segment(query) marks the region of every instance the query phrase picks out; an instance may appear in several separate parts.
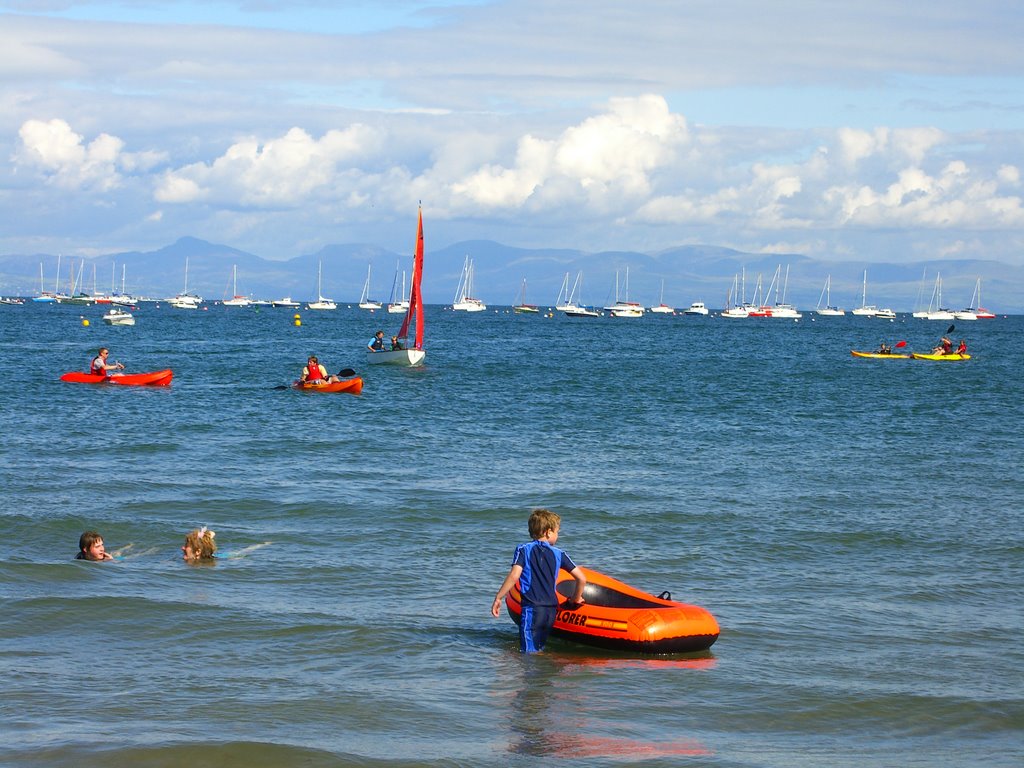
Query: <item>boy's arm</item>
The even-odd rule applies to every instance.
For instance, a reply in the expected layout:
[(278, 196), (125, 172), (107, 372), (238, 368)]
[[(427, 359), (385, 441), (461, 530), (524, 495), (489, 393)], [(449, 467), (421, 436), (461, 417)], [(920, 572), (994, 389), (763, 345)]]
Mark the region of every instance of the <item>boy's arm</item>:
[(576, 589), (572, 601), (575, 604), (580, 605), (585, 602), (583, 594), (585, 587), (587, 583), (586, 578), (581, 568), (577, 566), (569, 573), (576, 580)]
[(503, 582), (496, 595), (492, 604), (491, 611), (492, 616), (499, 617), (501, 602), (514, 585), (519, 578), (522, 572), (522, 566), (517, 564), (512, 566), (509, 573)]

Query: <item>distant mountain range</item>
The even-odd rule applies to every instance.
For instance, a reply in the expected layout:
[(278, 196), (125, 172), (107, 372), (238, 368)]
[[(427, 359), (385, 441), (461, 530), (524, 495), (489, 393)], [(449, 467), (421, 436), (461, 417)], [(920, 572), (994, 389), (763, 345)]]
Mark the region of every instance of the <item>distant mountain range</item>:
[[(521, 249), (490, 241), (463, 241), (435, 251), (427, 247), (422, 294), (428, 304), (451, 304), (466, 255), (474, 261), (474, 294), (492, 307), (514, 304), (526, 279), (526, 302), (551, 307), (567, 272), (571, 282), (583, 271), (582, 301), (599, 306), (615, 300), (616, 277), (623, 295), (628, 267), (630, 299), (648, 305), (660, 303), (663, 282), (665, 303), (682, 308), (699, 299), (713, 308), (723, 307), (735, 275), (746, 274), (746, 297), (751, 298), (759, 275), (765, 292), (778, 267), (783, 281), (788, 268), (788, 285), (778, 287), (778, 295), (801, 309), (813, 309), (818, 302), (827, 276), (831, 275), (831, 303), (850, 309), (861, 304), (864, 267), (868, 267), (867, 302), (908, 312), (931, 299), (937, 272), (941, 272), (943, 305), (956, 310), (970, 304), (977, 278), (982, 278), (982, 304), (1000, 314), (1024, 313), (1024, 268), (991, 261), (970, 259), (904, 263), (825, 262), (797, 254), (753, 254), (707, 245), (682, 246), (652, 253), (617, 251), (591, 253), (564, 249)], [(341, 303), (357, 302), (371, 266), (371, 298), (387, 302), (398, 270), (399, 290), (402, 270), (410, 271), (412, 257), (367, 244), (329, 245), (317, 252), (283, 261), (270, 260), (220, 244), (187, 237), (156, 251), (113, 253), (86, 259), (62, 257), (58, 281), (56, 254), (0, 255), (0, 296), (32, 296), (40, 292), (40, 264), (44, 290), (70, 290), (72, 275), (80, 279), (86, 291), (120, 288), (123, 269), (127, 293), (163, 299), (185, 289), (185, 266), (188, 259), (188, 289), (211, 302), (232, 296), (232, 270), (237, 267), (237, 293), (265, 300), (289, 296), (299, 301), (316, 298), (318, 264), (322, 264), (322, 294)], [(775, 304), (776, 289), (764, 301)]]

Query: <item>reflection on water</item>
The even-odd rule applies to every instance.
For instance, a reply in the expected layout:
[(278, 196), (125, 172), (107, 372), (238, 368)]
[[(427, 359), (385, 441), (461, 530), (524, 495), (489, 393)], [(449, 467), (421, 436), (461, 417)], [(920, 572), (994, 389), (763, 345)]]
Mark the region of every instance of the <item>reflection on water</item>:
[(511, 702), (509, 752), (531, 757), (594, 758), (648, 758), (676, 756), (709, 756), (713, 753), (696, 738), (657, 739), (617, 735), (625, 729), (636, 730), (619, 719), (614, 725), (603, 723), (587, 702), (605, 706), (608, 702), (598, 701), (583, 693), (573, 677), (581, 673), (592, 678), (595, 670), (602, 672), (628, 669), (675, 668), (680, 671), (708, 669), (714, 666), (714, 658), (682, 659), (637, 659), (574, 657), (562, 657), (546, 654), (521, 656)]

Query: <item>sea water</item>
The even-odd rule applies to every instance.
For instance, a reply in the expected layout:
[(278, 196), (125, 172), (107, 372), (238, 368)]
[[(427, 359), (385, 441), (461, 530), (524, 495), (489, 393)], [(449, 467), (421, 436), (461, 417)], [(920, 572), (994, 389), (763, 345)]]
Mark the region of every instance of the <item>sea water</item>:
[[(806, 316), (800, 322), (668, 316), (587, 319), (514, 315), (503, 309), (472, 315), (427, 307), (426, 366), (414, 370), (364, 365), (364, 347), (377, 328), (396, 333), (399, 317), (343, 307), (332, 313), (287, 310), (224, 308), (188, 312), (144, 303), (133, 327), (104, 327), (97, 308), (49, 306), (0, 307), (0, 388), (4, 546), (0, 559), (0, 764), (23, 766), (524, 766), (532, 765), (885, 766), (1019, 766), (1024, 760), (1024, 543), (1022, 535), (1022, 318), (955, 323), (974, 356), (968, 363), (854, 359), (849, 351), (907, 340), (907, 350), (928, 351), (947, 324)], [(487, 613), (533, 507), (544, 505), (563, 516), (560, 544), (578, 561), (643, 589), (709, 608), (723, 629), (711, 652), (671, 657), (613, 653), (554, 640), (539, 657), (520, 656), (513, 622)], [(64, 384), (60, 373), (84, 369), (100, 344), (132, 371), (174, 369), (173, 385), (155, 389)], [(361, 397), (283, 391), (313, 352), (333, 371), (351, 366), (366, 378)], [(214, 529), (225, 559), (192, 567), (179, 559), (184, 533), (203, 524)], [(95, 528), (121, 559), (101, 564), (74, 561), (79, 533)]]

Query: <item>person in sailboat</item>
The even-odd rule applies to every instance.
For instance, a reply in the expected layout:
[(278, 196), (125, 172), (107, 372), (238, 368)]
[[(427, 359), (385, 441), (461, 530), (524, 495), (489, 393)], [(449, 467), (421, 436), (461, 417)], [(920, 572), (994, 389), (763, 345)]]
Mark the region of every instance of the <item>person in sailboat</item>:
[(397, 336), (391, 336), (391, 350), (394, 351), (406, 349), (402, 343)]
[(384, 331), (378, 330), (372, 339), (367, 343), (367, 349), (372, 352), (378, 352), (385, 351)]
[(110, 371), (124, 370), (125, 366), (118, 362), (108, 364), (107, 360), (109, 353), (109, 349), (104, 347), (99, 348), (97, 356), (91, 361), (90, 368), (90, 373), (96, 375), (103, 375), (110, 378), (111, 374)]
[(319, 363), (318, 359), (314, 354), (308, 358), (307, 365), (302, 369), (301, 381), (305, 383), (326, 383), (339, 381), (338, 377), (333, 375), (329, 375), (325, 367)]

